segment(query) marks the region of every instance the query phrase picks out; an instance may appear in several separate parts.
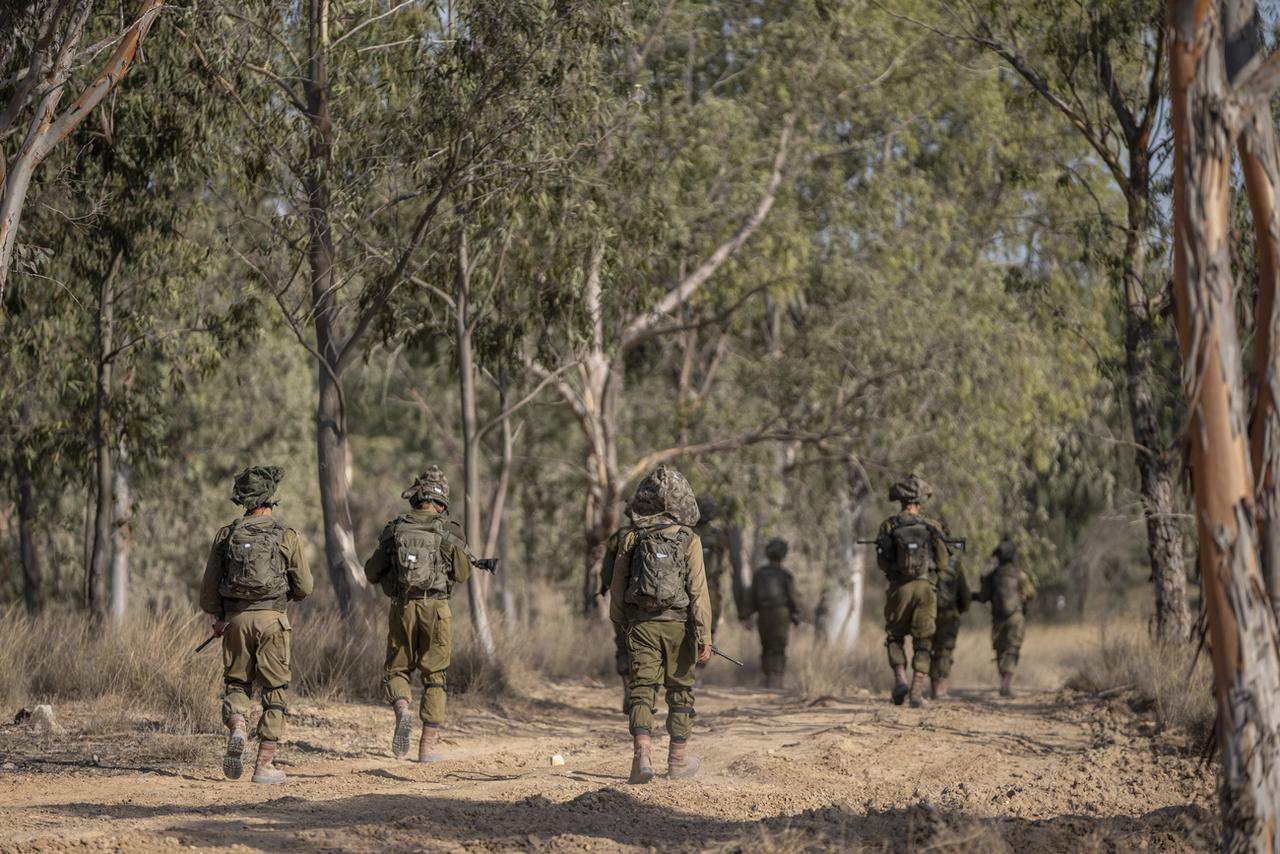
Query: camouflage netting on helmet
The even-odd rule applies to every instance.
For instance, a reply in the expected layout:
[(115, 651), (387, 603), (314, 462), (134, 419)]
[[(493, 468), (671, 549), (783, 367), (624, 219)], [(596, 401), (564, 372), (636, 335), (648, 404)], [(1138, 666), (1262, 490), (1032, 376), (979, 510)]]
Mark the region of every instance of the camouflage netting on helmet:
[(402, 492), (402, 498), (406, 499), (414, 506), (424, 503), (429, 500), (448, 506), (449, 492), (448, 480), (442, 470), (437, 466), (431, 466), (418, 476), (410, 486)]
[(711, 496), (699, 496), (696, 500), (697, 507), (699, 512), (699, 521), (702, 523), (710, 522), (718, 516), (720, 512), (720, 508), (717, 502)]
[(245, 469), (235, 476), (233, 489), (230, 498), (232, 502), (249, 510), (265, 506), (274, 506), (277, 502), (272, 500), (284, 475), (284, 469), (277, 466), (254, 466)]
[(789, 550), (788, 542), (778, 538), (774, 538), (769, 540), (765, 547), (765, 553), (767, 558), (780, 561), (785, 558)]
[(913, 473), (903, 480), (891, 485), (889, 492), (889, 500), (899, 502), (904, 504), (923, 503), (932, 496), (933, 490), (929, 485), (920, 475)]
[(1001, 564), (1014, 562), (1017, 558), (1017, 552), (1016, 545), (1009, 538), (1004, 537), (993, 551), (992, 556), (996, 558)]
[(675, 469), (659, 466), (639, 483), (630, 503), (630, 513), (635, 524), (640, 527), (650, 527), (658, 524), (675, 522), (682, 525), (693, 526), (698, 523), (700, 516), (697, 502), (693, 492), (686, 479)]

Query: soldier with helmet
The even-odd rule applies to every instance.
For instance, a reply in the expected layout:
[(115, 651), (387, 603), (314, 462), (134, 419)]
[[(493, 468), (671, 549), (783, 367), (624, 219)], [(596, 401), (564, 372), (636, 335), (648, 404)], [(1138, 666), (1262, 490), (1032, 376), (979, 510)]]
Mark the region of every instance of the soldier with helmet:
[(1014, 696), (1012, 685), (1025, 633), (1025, 607), (1035, 596), (1035, 588), (1027, 572), (1019, 565), (1016, 546), (1008, 537), (1004, 537), (991, 555), (997, 559), (997, 565), (982, 576), (979, 589), (971, 597), (976, 601), (990, 603), (992, 610), (992, 640), (1001, 679), (999, 692), (1002, 697)]
[(236, 476), (230, 500), (244, 509), (242, 516), (220, 530), (214, 540), (200, 586), (200, 608), (213, 617), (213, 632), (222, 638), (224, 691), (221, 716), (230, 733), (222, 762), (225, 777), (238, 780), (243, 772), (243, 754), (248, 738), (246, 722), (255, 685), (260, 688), (262, 711), (257, 727), (259, 744), (252, 782), (270, 784), (284, 783), (287, 775), (272, 763), (284, 734), (287, 710), (286, 693), (291, 680), (290, 625), (286, 611), (288, 602), (304, 599), (315, 586), (297, 533), (273, 515), (276, 493), (285, 471), (277, 466), (248, 467)]
[(675, 469), (660, 466), (640, 481), (629, 507), (633, 524), (620, 537), (611, 570), (610, 617), (625, 635), (630, 661), (629, 727), (633, 738), (633, 755), (629, 783), (648, 783), (654, 776), (651, 753), (651, 736), (659, 686), (665, 688), (667, 708), (666, 726), (669, 737), (668, 778), (677, 779), (692, 777), (701, 763), (687, 752), (694, 714), (695, 663), (708, 661), (712, 654), (711, 614), (701, 543), (692, 527), (700, 520), (695, 497), (685, 478)]
[[(937, 601), (936, 585), (938, 568), (948, 566), (949, 555), (941, 525), (923, 515), (923, 505), (932, 495), (932, 489), (919, 475), (914, 473), (891, 487), (888, 499), (900, 503), (901, 511), (885, 520), (879, 528), (876, 539), (877, 562), (889, 582), (885, 606), (886, 646), (894, 677), (893, 703), (900, 706), (909, 697), (911, 707), (918, 708), (928, 705), (924, 695), (924, 683), (930, 671), (932, 643), (935, 632)], [(908, 682), (906, 671), (905, 639), (909, 634), (912, 639), (912, 679)]]
[[(937, 570), (937, 611), (935, 631), (932, 645), (930, 672), (931, 695), (934, 700), (946, 698), (949, 692), (949, 682), (962, 616), (969, 609), (971, 594), (969, 584), (962, 563), (962, 553), (958, 551), (949, 556), (948, 563)], [(942, 530), (949, 537), (950, 532), (945, 522)]]
[(751, 587), (746, 596), (744, 622), (755, 616), (761, 642), (764, 679), (766, 688), (782, 688), (786, 669), (786, 650), (791, 626), (800, 624), (803, 614), (792, 573), (781, 564), (790, 549), (784, 540), (773, 538), (766, 544), (765, 551), (768, 562), (754, 573)]
[(413, 672), (419, 672), (424, 685), (418, 713), (423, 727), (419, 738), (418, 762), (440, 761), (440, 731), (446, 716), (446, 672), (450, 664), (452, 636), (449, 600), (456, 584), (466, 583), (472, 569), (462, 527), (447, 517), (450, 486), (441, 468), (432, 465), (401, 493), (411, 508), (385, 526), (376, 549), (364, 565), (365, 576), (391, 598), (383, 695), (396, 713), (391, 747), (397, 759), (409, 754), (412, 723), (410, 708)]

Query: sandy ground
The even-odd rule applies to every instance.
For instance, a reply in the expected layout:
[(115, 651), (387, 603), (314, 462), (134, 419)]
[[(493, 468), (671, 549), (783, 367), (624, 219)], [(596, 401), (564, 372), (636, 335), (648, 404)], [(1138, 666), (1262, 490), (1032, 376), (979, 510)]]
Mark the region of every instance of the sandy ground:
[[(959, 689), (957, 698), (922, 711), (898, 708), (864, 691), (844, 699), (801, 700), (785, 693), (712, 686), (700, 690), (695, 747), (705, 771), (692, 781), (626, 785), (630, 746), (614, 689), (594, 683), (543, 684), (500, 707), (460, 710), (447, 736), (448, 761), (424, 766), (389, 755), (389, 711), (369, 705), (294, 703), (290, 740), (281, 753), (291, 781), (276, 788), (220, 779), (220, 736), (169, 736), (147, 731), (146, 721), (114, 726), (71, 704), (60, 711), (70, 735), (36, 740), (14, 725), (0, 730), (0, 851), (153, 851), (183, 847), (265, 851), (656, 850), (846, 850), (1181, 851), (1213, 848), (1212, 776), (1184, 746), (1158, 736), (1119, 699), (1105, 700), (1038, 688), (1004, 701), (988, 688)], [(564, 754), (565, 766), (550, 765), (553, 753)], [(654, 758), (660, 772), (665, 768), (665, 751)]]

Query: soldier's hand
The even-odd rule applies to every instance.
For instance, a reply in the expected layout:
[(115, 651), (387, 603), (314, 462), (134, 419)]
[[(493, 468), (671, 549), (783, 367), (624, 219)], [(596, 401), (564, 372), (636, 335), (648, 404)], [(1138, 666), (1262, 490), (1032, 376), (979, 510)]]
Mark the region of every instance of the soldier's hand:
[(212, 631), (215, 637), (220, 637), (223, 635), (227, 624), (225, 620), (215, 619), (212, 622)]
[(710, 660), (712, 656), (712, 646), (709, 644), (700, 644), (697, 662), (704, 664)]

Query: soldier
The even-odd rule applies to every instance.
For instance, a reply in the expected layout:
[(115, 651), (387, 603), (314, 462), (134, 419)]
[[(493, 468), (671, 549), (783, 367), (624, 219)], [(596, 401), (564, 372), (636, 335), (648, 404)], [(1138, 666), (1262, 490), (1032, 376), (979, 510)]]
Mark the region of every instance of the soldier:
[(260, 684), (262, 712), (257, 725), (259, 744), (252, 783), (276, 784), (285, 782), (286, 774), (273, 765), (287, 717), (286, 691), (291, 680), (290, 649), (291, 626), (286, 613), (287, 603), (303, 599), (313, 591), (313, 581), (298, 534), (273, 516), (274, 498), (285, 471), (277, 466), (254, 466), (241, 471), (234, 480), (231, 501), (244, 508), (243, 516), (219, 530), (214, 540), (201, 583), (200, 607), (213, 617), (213, 633), (222, 638), (224, 691), (221, 717), (230, 732), (222, 766), (227, 779), (239, 779), (243, 771), (243, 754), (247, 740), (246, 718), (251, 708), (250, 697), (255, 683)]
[[(613, 623), (615, 646), (615, 666), (623, 686), (622, 710), (624, 714), (629, 713), (629, 703), (631, 680), (630, 658), (627, 648), (624, 628), (619, 623)], [(608, 594), (612, 584), (614, 562), (616, 558), (620, 541), (628, 528), (624, 526), (613, 533), (607, 541), (601, 569), (601, 596)], [(628, 505), (624, 512), (630, 521), (630, 509)]]
[(765, 551), (768, 563), (755, 571), (751, 587), (746, 596), (746, 613), (743, 620), (749, 621), (752, 615), (756, 616), (762, 651), (762, 666), (766, 688), (783, 688), (786, 664), (786, 647), (791, 626), (801, 623), (802, 613), (793, 575), (781, 563), (788, 553), (788, 543), (775, 537), (766, 544)]
[(693, 529), (699, 518), (695, 498), (685, 478), (676, 470), (660, 466), (641, 481), (630, 504), (633, 525), (622, 533), (612, 569), (610, 617), (625, 634), (631, 665), (631, 692), (629, 698), (629, 726), (633, 739), (633, 758), (629, 783), (648, 783), (654, 775), (651, 757), (651, 733), (659, 685), (665, 686), (668, 711), (666, 725), (669, 736), (668, 778), (677, 779), (694, 776), (701, 763), (687, 752), (694, 714), (694, 663), (708, 661), (712, 654), (711, 614), (700, 539)]
[(1025, 633), (1025, 606), (1035, 597), (1035, 588), (1026, 572), (1018, 565), (1016, 547), (1006, 536), (992, 553), (998, 564), (982, 576), (979, 590), (971, 597), (976, 601), (990, 603), (992, 610), (992, 639), (1001, 680), (999, 694), (1005, 697), (1014, 697), (1012, 683)]
[(462, 527), (446, 517), (450, 488), (442, 469), (431, 465), (400, 496), (408, 500), (412, 509), (385, 525), (378, 546), (364, 565), (365, 576), (391, 598), (383, 696), (396, 713), (391, 750), (398, 760), (409, 754), (412, 720), (409, 705), (412, 695), (412, 675), (415, 670), (421, 674), (423, 690), (418, 714), (423, 725), (419, 741), (418, 762), (440, 761), (440, 731), (446, 716), (446, 674), (451, 658), (451, 615), (449, 600), (455, 585), (466, 582), (472, 571)]
[[(937, 568), (947, 566), (949, 557), (942, 530), (938, 524), (922, 515), (922, 505), (932, 494), (931, 488), (919, 475), (913, 474), (890, 488), (889, 499), (901, 503), (901, 512), (884, 520), (876, 537), (877, 563), (889, 580), (885, 609), (886, 645), (895, 683), (892, 693), (893, 703), (900, 706), (909, 695), (911, 707), (920, 708), (928, 705), (924, 695), (924, 681), (930, 670), (937, 601), (936, 588)], [(905, 637), (912, 636), (912, 680), (908, 686), (906, 675)]]
[[(723, 590), (723, 576), (735, 561), (727, 533), (719, 527), (712, 527), (710, 523), (719, 516), (720, 507), (712, 497), (698, 497), (699, 522), (694, 529), (702, 543), (703, 559), (711, 605), (713, 631), (719, 626), (724, 601)], [(735, 594), (735, 602), (740, 601), (739, 590), (740, 585), (735, 566), (731, 574), (731, 588)]]
[[(951, 555), (945, 567), (939, 570), (937, 584), (937, 610), (936, 625), (932, 646), (930, 671), (931, 695), (934, 700), (948, 697), (948, 684), (962, 616), (968, 610), (971, 596), (968, 581), (961, 562), (961, 553), (957, 552)], [(951, 536), (945, 524), (942, 531)]]

